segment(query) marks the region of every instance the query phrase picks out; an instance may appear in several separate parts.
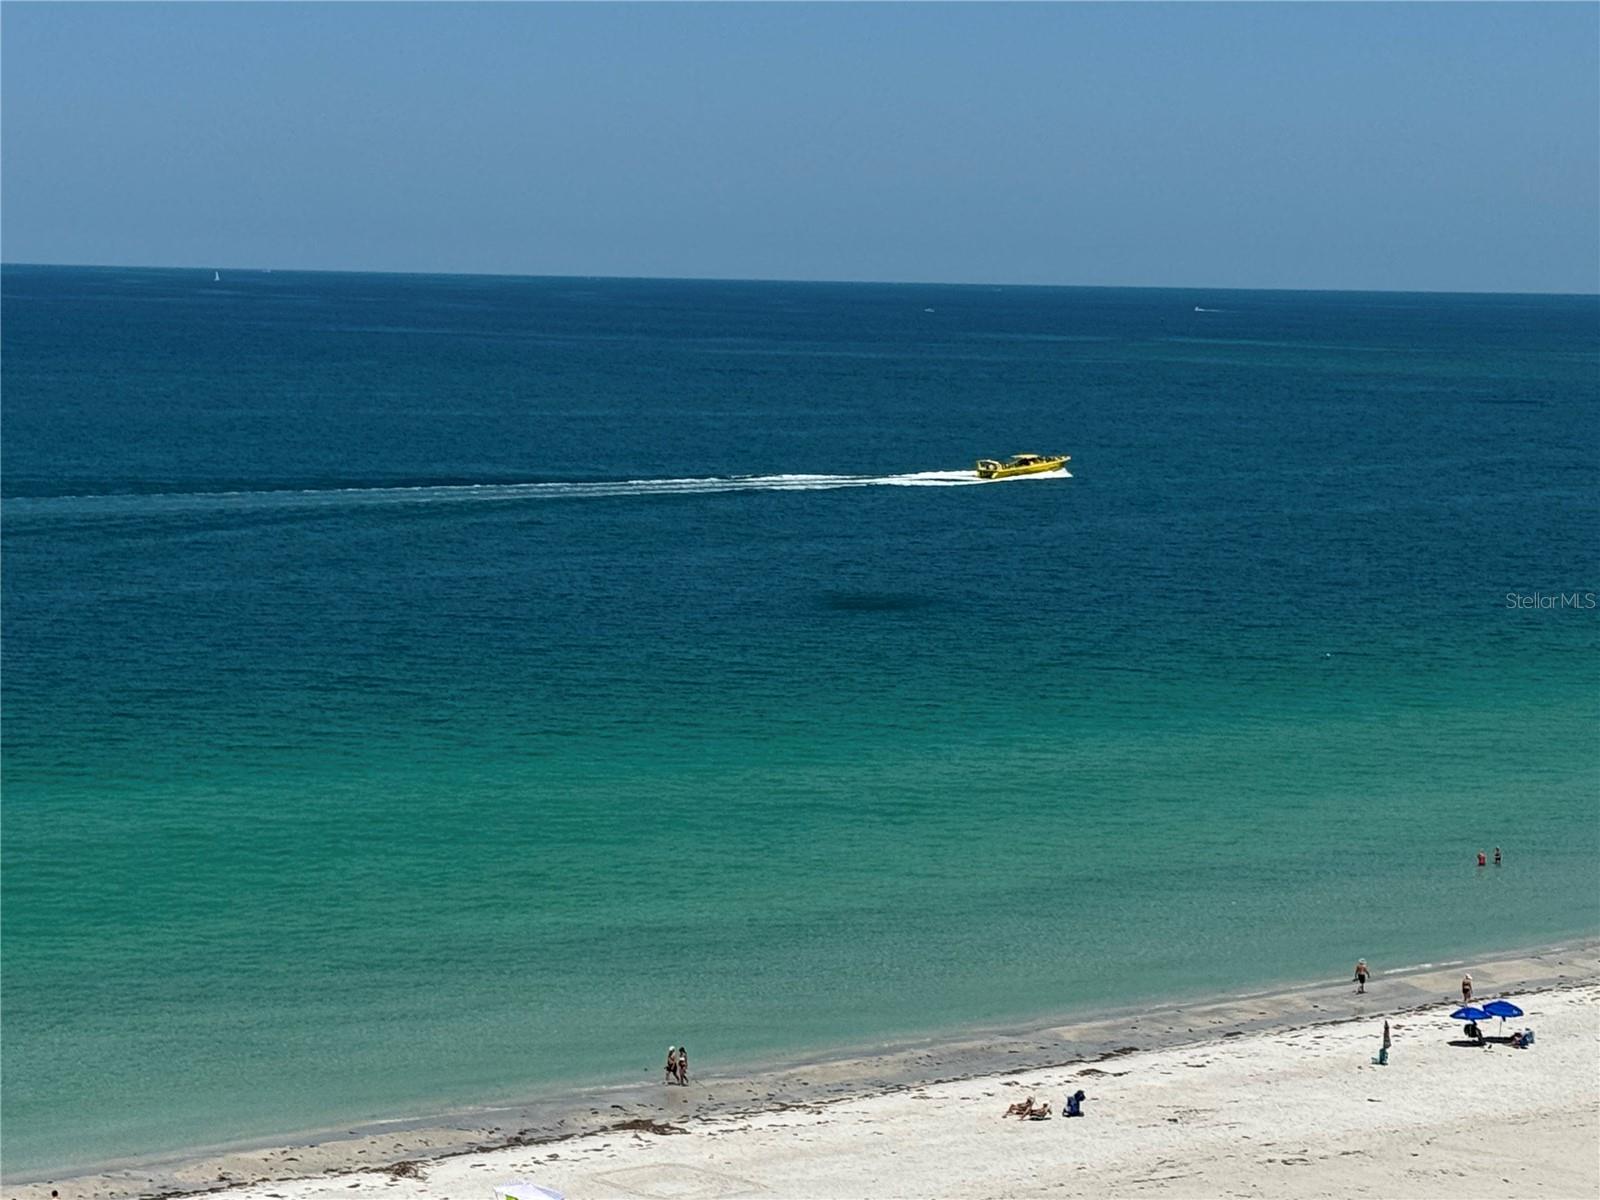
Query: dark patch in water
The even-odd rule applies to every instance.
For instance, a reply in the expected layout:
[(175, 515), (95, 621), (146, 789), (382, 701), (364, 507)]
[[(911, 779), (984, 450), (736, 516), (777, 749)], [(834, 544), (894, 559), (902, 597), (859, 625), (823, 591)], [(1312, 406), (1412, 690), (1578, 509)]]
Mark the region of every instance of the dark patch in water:
[(932, 599), (926, 596), (909, 593), (881, 592), (827, 592), (822, 595), (822, 602), (825, 607), (838, 611), (873, 612), (890, 612), (907, 611), (925, 607), (933, 603)]

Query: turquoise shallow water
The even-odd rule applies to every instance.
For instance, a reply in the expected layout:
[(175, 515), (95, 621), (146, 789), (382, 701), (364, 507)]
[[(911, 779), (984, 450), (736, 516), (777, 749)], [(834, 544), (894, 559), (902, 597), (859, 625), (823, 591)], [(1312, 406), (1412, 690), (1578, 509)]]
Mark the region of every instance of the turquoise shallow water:
[[(654, 1073), (667, 1042), (688, 1042), (700, 1069), (1089, 1006), (1258, 985), (1595, 933), (1600, 782), (1600, 549), (1600, 303), (1593, 298), (1174, 292), (240, 274), (4, 268), (3, 1101), (8, 1175)], [(978, 454), (1072, 452), (1073, 478), (969, 487), (957, 474)], [(1507, 866), (1477, 873), (1471, 855), (1498, 843)]]

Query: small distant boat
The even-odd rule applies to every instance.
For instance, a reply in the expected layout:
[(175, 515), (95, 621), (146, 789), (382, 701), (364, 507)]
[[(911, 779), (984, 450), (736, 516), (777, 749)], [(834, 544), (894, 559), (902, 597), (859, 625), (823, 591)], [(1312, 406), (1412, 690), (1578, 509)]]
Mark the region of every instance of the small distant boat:
[(976, 464), (976, 473), (980, 479), (1000, 479), (1022, 475), (1063, 470), (1071, 456), (1060, 455), (1018, 454), (1013, 456), (1004, 463), (990, 459), (979, 460)]
[(214, 282), (220, 282), (220, 272), (214, 270)]

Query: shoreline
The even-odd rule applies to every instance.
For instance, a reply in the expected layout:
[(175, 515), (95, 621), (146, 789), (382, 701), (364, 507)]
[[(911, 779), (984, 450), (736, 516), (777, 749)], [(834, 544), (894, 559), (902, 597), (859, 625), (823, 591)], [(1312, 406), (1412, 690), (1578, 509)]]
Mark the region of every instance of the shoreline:
[(958, 1036), (899, 1043), (872, 1051), (853, 1050), (776, 1064), (747, 1073), (695, 1077), (687, 1088), (666, 1088), (658, 1080), (585, 1089), (525, 1103), (434, 1116), (365, 1123), (349, 1129), (311, 1133), (59, 1172), (52, 1176), (32, 1172), (3, 1182), (5, 1197), (32, 1200), (58, 1188), (63, 1200), (102, 1200), (215, 1192), (260, 1182), (281, 1183), (378, 1170), (398, 1179), (454, 1159), (566, 1142), (601, 1134), (668, 1132), (854, 1101), (869, 1101), (948, 1084), (982, 1081), (1003, 1086), (1008, 1077), (1078, 1066), (1207, 1043), (1420, 1012), (1458, 1002), (1460, 970), (1471, 969), (1482, 999), (1504, 992), (1523, 996), (1600, 984), (1600, 937), (1494, 957), (1425, 964), (1376, 975), (1360, 996), (1347, 980), (1311, 982), (1273, 990), (1122, 1008), (1012, 1028), (969, 1029)]

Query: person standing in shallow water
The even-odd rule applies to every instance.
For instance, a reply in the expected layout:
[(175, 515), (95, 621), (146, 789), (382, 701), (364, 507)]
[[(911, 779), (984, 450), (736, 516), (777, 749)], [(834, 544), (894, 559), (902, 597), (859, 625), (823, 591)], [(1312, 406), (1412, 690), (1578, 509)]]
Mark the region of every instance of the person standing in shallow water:
[(1500, 847), (1495, 847), (1493, 853), (1493, 862), (1497, 867), (1502, 865), (1502, 856)]
[(1481, 868), (1487, 865), (1487, 858), (1484, 852), (1480, 850), (1477, 854), (1477, 865)]
[(1364, 993), (1367, 980), (1369, 976), (1369, 972), (1365, 959), (1359, 959), (1355, 967), (1355, 973), (1354, 978), (1358, 985), (1356, 990), (1358, 994)]

